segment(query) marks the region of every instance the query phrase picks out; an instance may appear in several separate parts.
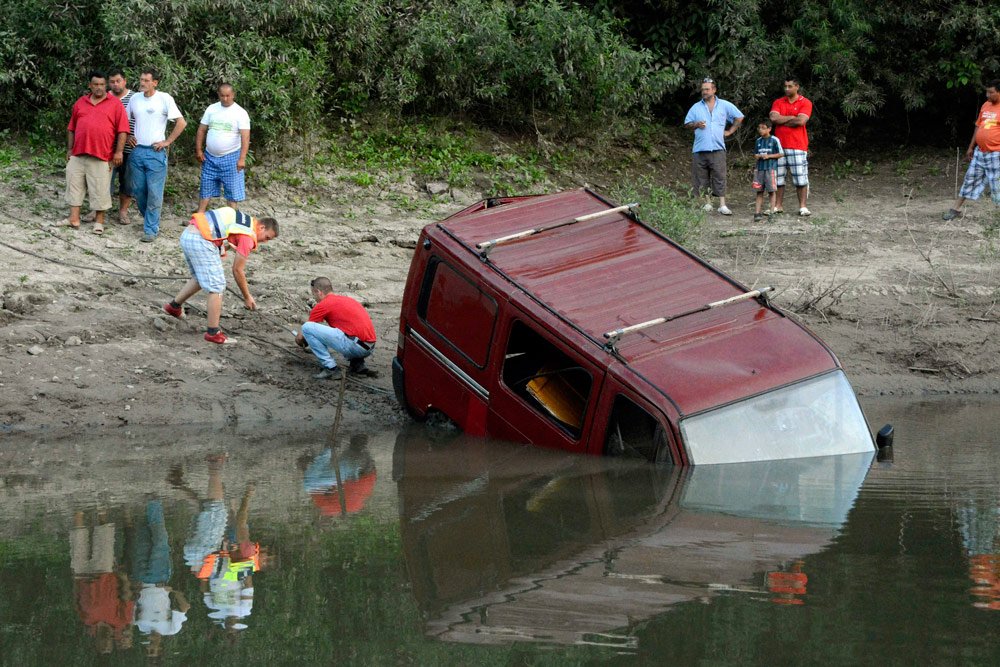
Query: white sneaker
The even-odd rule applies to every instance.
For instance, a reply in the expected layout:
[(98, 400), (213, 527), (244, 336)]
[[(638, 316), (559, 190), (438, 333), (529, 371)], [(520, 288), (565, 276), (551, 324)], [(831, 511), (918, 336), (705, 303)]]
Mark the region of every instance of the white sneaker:
[(732, 215), (732, 211), (726, 206), (725, 207), (724, 205), (719, 207), (718, 211), (720, 215), (728, 216)]
[(706, 212), (710, 212), (713, 210), (713, 206), (709, 203), (707, 203), (700, 209)]
[(806, 217), (811, 215), (811, 213), (809, 209), (805, 207), (803, 207), (799, 209), (799, 216)]

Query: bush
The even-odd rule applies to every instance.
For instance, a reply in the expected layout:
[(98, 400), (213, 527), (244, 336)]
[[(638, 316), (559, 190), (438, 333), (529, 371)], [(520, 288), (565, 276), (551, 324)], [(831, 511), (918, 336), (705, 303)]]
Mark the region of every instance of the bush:
[[(619, 33), (616, 21), (552, 1), (475, 0), (412, 2), (397, 0), (179, 0), (155, 4), (144, 0), (84, 0), (68, 5), (52, 0), (11, 0), (12, 6), (0, 19), (0, 90), (9, 102), (0, 113), (0, 120), (24, 131), (29, 121), (58, 137), (68, 117), (69, 107), (86, 86), (86, 72), (93, 67), (121, 66), (136, 86), (140, 67), (153, 66), (161, 72), (160, 89), (173, 95), (189, 122), (197, 123), (205, 106), (215, 101), (215, 86), (224, 81), (235, 85), (238, 102), (251, 112), (255, 145), (284, 146), (318, 129), (327, 114), (353, 115), (379, 107), (400, 112), (456, 113), (515, 123), (528, 123), (534, 110), (557, 114), (569, 123), (640, 112), (660, 95), (666, 79), (650, 72), (651, 54), (631, 48)], [(190, 144), (195, 132), (186, 132), (183, 141)]]

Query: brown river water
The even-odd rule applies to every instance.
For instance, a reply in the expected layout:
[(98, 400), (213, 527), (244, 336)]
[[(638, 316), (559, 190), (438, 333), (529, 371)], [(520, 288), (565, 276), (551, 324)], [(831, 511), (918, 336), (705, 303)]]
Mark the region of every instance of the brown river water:
[(327, 426), (273, 425), (248, 431), (121, 430), (77, 437), (9, 433), (0, 446), (0, 664), (304, 664), (829, 664), (1000, 664), (1000, 412), (994, 399), (879, 400), (863, 402), (872, 426), (893, 422), (897, 438), (890, 458), (862, 455), (676, 469), (632, 461), (583, 457), (432, 431), (418, 424), (401, 432), (359, 433), (346, 422), (335, 436)]

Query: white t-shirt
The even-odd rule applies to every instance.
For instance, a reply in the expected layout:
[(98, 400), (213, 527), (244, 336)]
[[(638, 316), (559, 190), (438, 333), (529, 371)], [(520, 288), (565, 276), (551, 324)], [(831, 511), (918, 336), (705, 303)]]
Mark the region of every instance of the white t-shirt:
[(223, 106), (220, 102), (216, 102), (207, 108), (199, 124), (208, 126), (206, 141), (206, 150), (214, 156), (219, 157), (241, 150), (241, 139), (240, 130), (250, 130), (250, 119), (248, 114), (241, 106), (234, 102), (228, 107)]
[(137, 93), (130, 99), (126, 112), (130, 120), (135, 120), (134, 133), (138, 145), (147, 146), (165, 140), (167, 120), (176, 120), (182, 116), (172, 96), (157, 90), (152, 96), (147, 96), (143, 93)]
[(143, 634), (149, 634), (154, 631), (163, 636), (175, 635), (180, 631), (186, 619), (186, 614), (177, 610), (172, 610), (168, 590), (164, 588), (144, 583), (137, 602), (137, 614), (135, 624)]

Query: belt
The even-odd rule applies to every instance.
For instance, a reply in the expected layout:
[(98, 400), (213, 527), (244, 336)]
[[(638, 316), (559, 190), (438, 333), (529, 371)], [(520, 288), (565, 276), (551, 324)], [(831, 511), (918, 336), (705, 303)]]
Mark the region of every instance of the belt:
[(367, 351), (371, 351), (375, 345), (374, 341), (370, 342), (366, 342), (361, 340), (355, 336), (349, 336), (348, 338)]

